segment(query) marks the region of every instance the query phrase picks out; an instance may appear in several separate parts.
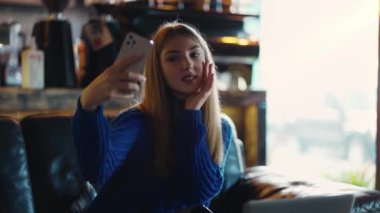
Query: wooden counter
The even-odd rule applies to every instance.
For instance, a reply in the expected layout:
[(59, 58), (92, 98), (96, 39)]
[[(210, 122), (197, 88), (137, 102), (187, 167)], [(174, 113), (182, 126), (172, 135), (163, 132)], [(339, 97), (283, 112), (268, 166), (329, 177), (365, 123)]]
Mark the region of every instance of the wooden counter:
[[(61, 89), (61, 88), (38, 90), (25, 89), (8, 87), (0, 87), (0, 115), (14, 117), (19, 119), (29, 114), (53, 112), (62, 113), (71, 113), (75, 110), (78, 98), (81, 93), (81, 89)], [(127, 107), (134, 103), (134, 99), (113, 99), (105, 104), (105, 109), (111, 113)]]
[[(245, 148), (246, 162), (247, 166), (258, 165), (262, 165), (266, 163), (266, 145), (266, 95), (265, 91), (221, 91), (221, 100), (223, 112), (230, 116), (236, 125), (238, 137), (243, 141)], [(0, 116), (9, 116), (20, 119), (30, 114), (55, 112), (58, 113), (73, 113), (76, 107), (77, 101), (81, 93), (81, 89), (55, 89), (33, 90), (14, 88), (0, 87)], [(135, 103), (134, 99), (113, 99), (105, 104), (106, 114), (117, 114), (121, 110)]]

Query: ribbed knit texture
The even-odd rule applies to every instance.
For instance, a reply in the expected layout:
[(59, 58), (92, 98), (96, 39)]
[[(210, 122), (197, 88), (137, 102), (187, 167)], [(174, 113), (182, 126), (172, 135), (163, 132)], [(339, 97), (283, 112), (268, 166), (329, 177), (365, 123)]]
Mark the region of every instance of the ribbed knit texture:
[[(210, 201), (221, 190), (223, 179), (224, 158), (222, 165), (215, 164), (211, 158), (206, 141), (206, 130), (200, 110), (181, 110), (176, 127), (173, 131), (174, 143), (174, 161), (173, 174), (169, 180), (156, 177), (153, 173), (154, 147), (153, 148), (152, 130), (142, 112), (134, 107), (118, 116), (110, 126), (104, 116), (102, 106), (94, 112), (87, 112), (82, 109), (78, 100), (78, 105), (73, 122), (73, 130), (79, 163), (83, 176), (97, 188), (99, 192), (87, 212), (175, 212), (176, 210), (189, 208), (201, 205), (208, 205)], [(224, 156), (226, 156), (232, 139), (232, 131), (227, 121), (222, 120), (222, 130), (224, 145)]]

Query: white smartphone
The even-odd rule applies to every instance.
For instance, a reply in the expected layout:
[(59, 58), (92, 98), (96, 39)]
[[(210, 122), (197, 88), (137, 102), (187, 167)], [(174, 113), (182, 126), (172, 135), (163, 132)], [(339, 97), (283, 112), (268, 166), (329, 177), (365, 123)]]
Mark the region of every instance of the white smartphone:
[(128, 32), (130, 33), (127, 33), (125, 38), (123, 42), (117, 57), (116, 60), (117, 61), (124, 58), (134, 55), (141, 55), (144, 57), (143, 58), (130, 66), (129, 69), (131, 70), (142, 74), (144, 70), (145, 62), (153, 45), (153, 41), (148, 39), (133, 32)]

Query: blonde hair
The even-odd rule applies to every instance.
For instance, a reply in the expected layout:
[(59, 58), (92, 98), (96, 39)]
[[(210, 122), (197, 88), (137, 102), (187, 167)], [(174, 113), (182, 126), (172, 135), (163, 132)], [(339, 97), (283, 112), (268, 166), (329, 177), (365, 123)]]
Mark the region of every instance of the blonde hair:
[[(205, 53), (207, 62), (214, 63), (210, 49), (206, 41), (196, 29), (186, 24), (176, 22), (172, 22), (161, 25), (153, 36), (154, 46), (147, 61), (145, 71), (147, 80), (143, 90), (142, 101), (138, 107), (147, 116), (150, 121), (153, 131), (154, 149), (155, 151), (154, 168), (157, 174), (168, 177), (173, 160), (172, 157), (173, 156), (170, 143), (172, 139), (170, 133), (174, 126), (175, 117), (176, 105), (172, 95), (169, 94), (168, 89), (163, 76), (162, 68), (160, 62), (160, 54), (168, 40), (176, 36), (186, 36), (192, 39), (198, 43)], [(214, 83), (211, 94), (201, 109), (203, 117), (207, 130), (207, 141), (210, 155), (215, 163), (220, 164), (223, 157), (223, 139), (221, 131), (221, 122), (219, 96), (218, 91)]]

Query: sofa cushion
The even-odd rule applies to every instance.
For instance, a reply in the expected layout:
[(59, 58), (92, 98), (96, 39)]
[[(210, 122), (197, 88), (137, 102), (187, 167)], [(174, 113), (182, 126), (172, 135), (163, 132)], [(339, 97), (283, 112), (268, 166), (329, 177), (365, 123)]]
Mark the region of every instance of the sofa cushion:
[(22, 212), (27, 213), (34, 212), (32, 193), (29, 176), (27, 159), (22, 132), (19, 124), (17, 120), (7, 117), (0, 117), (0, 212)]

